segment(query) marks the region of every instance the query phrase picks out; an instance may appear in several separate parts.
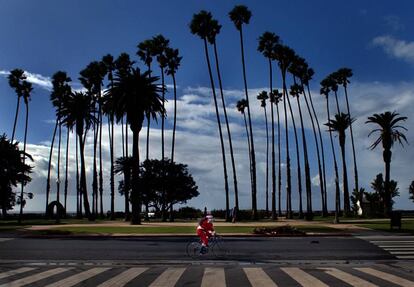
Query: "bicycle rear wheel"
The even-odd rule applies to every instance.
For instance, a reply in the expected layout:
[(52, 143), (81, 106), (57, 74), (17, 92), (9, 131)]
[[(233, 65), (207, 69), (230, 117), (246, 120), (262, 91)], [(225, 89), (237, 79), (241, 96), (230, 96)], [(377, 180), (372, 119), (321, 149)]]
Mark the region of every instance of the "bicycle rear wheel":
[(196, 241), (192, 241), (194, 242), (190, 242), (187, 244), (186, 251), (188, 256), (194, 259), (199, 257), (200, 255), (201, 246), (200, 242)]

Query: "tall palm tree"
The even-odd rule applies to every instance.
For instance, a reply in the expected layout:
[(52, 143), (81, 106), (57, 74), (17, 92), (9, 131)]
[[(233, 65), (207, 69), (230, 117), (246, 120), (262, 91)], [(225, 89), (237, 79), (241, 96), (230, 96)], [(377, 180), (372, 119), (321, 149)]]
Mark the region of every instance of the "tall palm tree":
[[(266, 91), (261, 91), (258, 96), (257, 94), (257, 98), (261, 103), (261, 107), (263, 108), (264, 112), (265, 119), (266, 137), (266, 167), (265, 188), (265, 192), (266, 198), (265, 202), (266, 204), (265, 207), (267, 217), (269, 213), (268, 190), (269, 160), (269, 142), (268, 123), (266, 107), (266, 101), (269, 97)], [(275, 204), (273, 203), (274, 193), (274, 189), (272, 192), (272, 215), (275, 214)], [(273, 166), (274, 162), (272, 162), (272, 167)], [(273, 146), (273, 150), (274, 152), (274, 148)], [(274, 138), (273, 141), (274, 143)]]
[[(308, 65), (303, 58), (302, 66), (303, 64), (303, 68), (299, 76), (300, 81), (306, 105), (311, 121), (314, 135), (314, 139), (317, 153), (318, 166), (319, 180), (320, 190), (321, 192), (322, 216), (328, 216), (327, 203), (326, 179), (325, 172), (325, 164), (324, 147), (322, 139), (322, 135), (318, 118), (313, 104), (312, 97), (310, 90), (309, 82), (312, 78), (314, 74), (313, 69), (308, 67)], [(305, 85), (307, 88), (308, 95), (309, 97), (309, 102), (305, 90)], [(316, 131), (316, 125), (318, 129), (319, 139), (319, 142)], [(321, 156), (322, 158), (322, 166), (321, 163)]]
[[(247, 139), (249, 156), (249, 166), (251, 166), (251, 152), (250, 137), (249, 133), (247, 120), (245, 111), (248, 105), (246, 100), (244, 99), (242, 99), (238, 101), (236, 105), (237, 110), (242, 114), (243, 114)], [(252, 181), (252, 176), (251, 169), (249, 169), (250, 171), (250, 177)]]
[[(65, 99), (65, 98), (70, 96), (72, 92), (71, 88), (69, 84), (71, 82), (71, 78), (67, 76), (66, 72), (58, 71), (52, 77), (52, 92), (50, 98), (51, 101), (56, 110), (56, 124), (58, 127), (59, 134), (58, 145), (57, 177), (57, 202), (60, 202), (60, 162), (61, 140), (61, 131), (62, 125), (60, 117), (60, 111), (62, 103)], [(66, 211), (66, 206), (68, 187), (68, 163), (69, 133), (69, 129), (67, 129), (66, 157), (65, 183), (64, 194), (65, 209)], [(54, 138), (52, 138), (52, 143), (50, 156), (49, 160), (51, 161), (51, 154), (52, 154)], [(49, 182), (50, 178), (50, 171), (49, 173), (47, 185), (49, 185), (49, 192), (50, 190), (50, 186)], [(59, 213), (57, 213), (56, 221), (59, 222)], [(47, 203), (48, 201), (48, 194), (47, 196)], [(51, 164), (49, 161), (49, 167)]]
[(252, 125), (250, 109), (248, 92), (245, 59), (244, 55), (243, 32), (243, 24), (249, 24), (250, 19), (252, 15), (251, 11), (245, 6), (241, 5), (236, 5), (229, 13), (230, 20), (233, 22), (236, 28), (239, 32), (240, 38), (242, 65), (244, 84), (245, 95), (247, 103), (247, 108), (249, 125), (251, 153), (251, 163), (252, 185), (252, 218), (255, 219), (257, 218), (257, 195), (256, 172), (256, 164), (254, 144), (254, 139)]
[[(165, 50), (165, 54), (167, 59), (166, 75), (171, 75), (173, 81), (174, 99), (174, 109), (173, 132), (172, 138), (171, 155), (171, 161), (174, 162), (175, 144), (176, 127), (177, 115), (177, 88), (175, 75), (178, 68), (180, 64), (182, 57), (179, 56), (179, 49), (173, 49), (168, 46)], [(170, 209), (170, 221), (173, 221), (173, 204), (171, 204)]]
[[(148, 39), (139, 43), (137, 47), (138, 49), (137, 54), (140, 59), (144, 62), (147, 67), (147, 71), (149, 72), (149, 75), (151, 75), (151, 64), (153, 60), (153, 56), (156, 56), (154, 52), (154, 42), (152, 39)], [(149, 150), (150, 128), (150, 114), (146, 115), (147, 119), (147, 123), (146, 154), (146, 160), (150, 159), (149, 158)]]
[[(25, 164), (26, 152), (27, 135), (29, 116), (29, 102), (31, 95), (32, 88), (32, 84), (26, 81), (27, 78), (23, 71), (19, 69), (15, 69), (10, 72), (9, 78), (9, 83), (10, 87), (14, 89), (18, 98), (22, 97), (26, 108), (25, 123), (24, 139), (23, 154), (23, 165)], [(18, 220), (19, 224), (21, 223), (23, 214), (23, 209), (24, 203), (23, 205), (24, 188), (25, 184), (23, 181), (21, 185), (20, 202), (20, 211)], [(14, 126), (14, 133), (15, 131), (15, 124)], [(14, 139), (13, 137), (12, 143)]]
[[(300, 117), (302, 137), (302, 142), (304, 154), (305, 179), (305, 183), (307, 198), (307, 209), (306, 217), (309, 221), (313, 218), (312, 203), (312, 197), (311, 182), (309, 162), (307, 144), (304, 125), (303, 121), (303, 117), (300, 103), (299, 99), (300, 95), (304, 92), (301, 85), (296, 83), (291, 86), (290, 91), (291, 95), (296, 98)], [(295, 70), (291, 72), (296, 72)], [(300, 200), (301, 203), (301, 197)], [(300, 67), (295, 67), (298, 68)]]
[[(286, 102), (291, 103), (287, 94), (286, 73), (292, 61), (294, 55), (294, 51), (285, 45), (277, 44), (274, 50), (274, 59), (278, 61), (278, 64), (281, 71), (282, 77), (283, 96), (284, 108), (285, 131), (286, 153), (286, 168), (287, 172), (286, 179), (286, 193), (287, 197), (286, 204), (286, 218), (293, 218), (292, 212), (291, 201), (291, 170), (290, 155), (289, 142), (288, 131), (287, 108)], [(293, 118), (293, 114), (291, 114), (292, 120)], [(298, 173), (298, 177), (300, 177), (300, 173)]]
[(235, 197), (235, 209), (239, 211), (239, 202), (237, 178), (236, 166), (235, 164), (233, 146), (231, 132), (228, 119), (226, 106), (224, 98), (222, 79), (220, 70), (218, 53), (217, 48), (216, 36), (220, 33), (221, 26), (218, 21), (214, 19), (210, 21), (210, 26), (209, 33), (207, 37), (209, 43), (213, 45), (215, 58), (216, 67), (219, 85), (220, 92), (222, 103), (223, 111), (226, 124), (227, 133), (229, 142), (229, 148), (232, 166), (233, 178)]
[[(347, 108), (347, 113), (351, 116), (348, 96), (347, 87), (350, 82), (349, 79), (353, 74), (351, 69), (347, 68), (341, 68), (335, 73), (336, 77), (336, 80), (338, 84), (343, 86), (344, 89)], [(355, 185), (354, 189), (358, 192), (359, 196), (359, 200), (361, 203), (363, 193), (360, 191), (358, 179), (358, 173), (356, 156), (354, 140), (352, 124), (351, 123), (350, 128), (351, 142), (353, 155), (354, 171), (354, 181)]]
[[(131, 72), (132, 67), (135, 62), (131, 60), (129, 54), (125, 53), (121, 53), (115, 61), (116, 74), (117, 74), (119, 78), (127, 77)], [(128, 133), (128, 127), (129, 126), (125, 125), (125, 131), (124, 129), (124, 117), (122, 117), (120, 121), (121, 121), (122, 148), (122, 153), (123, 157), (129, 157), (129, 151), (128, 146), (129, 148)], [(125, 205), (124, 209), (125, 217), (125, 221), (130, 221), (131, 218), (130, 213), (130, 206), (129, 193), (124, 193), (124, 199)], [(125, 173), (124, 174), (124, 180), (123, 184), (126, 189), (130, 189), (131, 176)]]
[[(283, 93), (280, 93), (276, 88), (270, 95), (270, 100), (271, 104), (275, 104), (276, 106), (277, 121), (278, 139), (278, 216), (280, 217), (282, 216), (281, 207), (281, 195), (282, 183), (281, 164), (282, 166), (281, 157), (281, 148), (280, 117), (279, 106), (278, 104), (282, 101), (283, 95)], [(272, 199), (272, 205), (274, 201), (275, 203), (275, 199)], [(276, 218), (276, 216), (273, 217)]]
[(139, 182), (139, 134), (141, 130), (146, 113), (150, 113), (153, 119), (156, 120), (158, 115), (164, 117), (165, 111), (160, 94), (164, 88), (154, 84), (159, 79), (156, 77), (150, 77), (148, 72), (142, 73), (139, 68), (131, 68), (130, 72), (123, 75), (117, 73), (114, 81), (114, 85), (113, 89), (108, 90), (107, 93), (113, 93), (113, 98), (116, 99), (115, 104), (115, 116), (118, 122), (125, 116), (133, 135), (133, 157), (134, 163), (132, 171), (132, 187), (131, 191), (132, 213), (131, 224), (141, 224), (141, 219), (140, 215), (141, 211), (141, 200)]
[(8, 80), (10, 87), (14, 89), (16, 93), (17, 97), (17, 102), (15, 116), (13, 127), (11, 142), (13, 142), (15, 134), (18, 116), (20, 104), (20, 101), (22, 96), (22, 92), (21, 87), (22, 83), (26, 78), (22, 69), (15, 69), (11, 71), (8, 77)]
[[(92, 61), (86, 68), (80, 72), (80, 77), (79, 79), (84, 87), (93, 98), (95, 105), (98, 104), (97, 115), (97, 122), (93, 125), (94, 135), (94, 150), (93, 181), (92, 185), (93, 187), (93, 207), (92, 209), (95, 216), (98, 212), (98, 195), (100, 195), (102, 201), (103, 195), (103, 186), (102, 163), (102, 150), (101, 146), (102, 128), (102, 113), (101, 96), (103, 80), (106, 74), (106, 68), (104, 63), (96, 61)], [(99, 182), (98, 180), (97, 161), (97, 157), (98, 143), (99, 145)], [(99, 194), (97, 193), (99, 188)]]
[[(113, 99), (105, 95), (103, 98), (102, 106), (103, 114), (107, 115), (108, 121), (109, 149), (110, 147), (110, 178), (111, 212), (111, 220), (115, 220), (115, 180), (114, 176), (115, 172), (114, 169), (114, 109), (113, 105), (114, 103)], [(102, 58), (102, 62), (106, 67), (108, 82), (109, 80), (108, 88), (111, 89), (113, 88), (113, 76), (115, 69), (115, 65), (113, 55), (107, 54)], [(103, 216), (103, 206), (101, 205), (101, 212), (101, 216)], [(102, 204), (102, 199), (100, 204)]]
[[(335, 216), (334, 223), (339, 223), (339, 215), (341, 210), (340, 197), (339, 175), (337, 162), (335, 149), (333, 141), (332, 130), (328, 129), (329, 133), (332, 153), (334, 165), (335, 179)], [(321, 84), (320, 94), (326, 97), (326, 106), (328, 119), (328, 123), (331, 121), (330, 114), (329, 95), (330, 89), (328, 85), (326, 85), (326, 82), (322, 81)]]
[(344, 211), (346, 215), (349, 215), (351, 210), (350, 207), (350, 203), (348, 183), (348, 178), (347, 171), (345, 147), (346, 135), (346, 129), (350, 126), (353, 121), (349, 115), (344, 113), (334, 115), (334, 119), (330, 119), (330, 120), (326, 125), (330, 130), (338, 133), (339, 143), (341, 150), (342, 159), (343, 173), (343, 180), (344, 202)]
[(214, 102), (216, 114), (216, 118), (218, 126), (220, 139), (222, 156), (224, 176), (226, 203), (225, 201), (226, 209), (226, 220), (230, 219), (229, 218), (229, 194), (228, 179), (225, 152), (224, 144), (221, 126), (216, 94), (212, 71), (210, 61), (207, 44), (207, 39), (211, 32), (211, 25), (212, 17), (211, 13), (203, 10), (198, 13), (199, 14), (194, 14), (190, 26), (191, 33), (198, 36), (203, 40), (204, 44), (204, 49), (210, 80)]
[[(273, 91), (272, 58), (272, 54), (276, 46), (279, 42), (279, 37), (273, 33), (269, 32), (264, 32), (259, 38), (258, 51), (261, 52), (268, 61), (269, 67), (269, 93), (271, 94)], [(274, 125), (274, 112), (273, 103), (274, 95), (271, 95), (271, 104), (270, 106), (271, 110), (271, 114), (272, 154), (272, 208), (272, 219), (276, 219), (276, 205), (275, 201), (276, 185), (275, 159), (275, 148)], [(267, 171), (266, 174), (266, 193), (268, 189), (267, 186)], [(267, 124), (267, 116), (266, 118), (266, 126)], [(264, 109), (266, 113), (266, 110), (264, 105)], [(268, 134), (267, 126), (266, 131)], [(267, 140), (268, 142), (268, 135)]]
[(79, 144), (77, 140), (76, 139), (76, 135), (75, 133), (76, 151), (76, 179), (77, 203), (76, 201), (77, 205), (76, 214), (77, 218), (82, 218), (82, 200), (81, 198), (82, 196), (80, 188), (80, 184), (79, 167), (79, 161), (78, 157), (79, 153), (78, 148)]
[(369, 136), (374, 133), (380, 132), (379, 136), (370, 147), (373, 149), (381, 143), (383, 148), (383, 158), (385, 165), (385, 180), (384, 185), (385, 193), (384, 212), (386, 216), (390, 216), (392, 209), (392, 202), (390, 182), (390, 174), (391, 166), (390, 166), (392, 154), (391, 150), (395, 142), (399, 142), (402, 146), (404, 141), (407, 142), (406, 136), (404, 135), (402, 131), (407, 131), (407, 129), (399, 123), (406, 121), (407, 117), (401, 116), (397, 113), (388, 111), (380, 114), (375, 114), (369, 117), (366, 123), (376, 124), (378, 127), (370, 132)]
[(81, 173), (80, 176), (80, 189), (83, 199), (84, 208), (86, 217), (90, 220), (94, 219), (93, 213), (91, 214), (87, 191), (86, 172), (86, 165), (85, 161), (84, 150), (87, 132), (93, 124), (97, 122), (96, 113), (96, 109), (91, 94), (79, 92), (74, 92), (71, 96), (64, 99), (61, 106), (60, 113), (60, 117), (62, 124), (66, 125), (70, 129), (76, 128), (76, 132), (78, 139), (79, 145)]

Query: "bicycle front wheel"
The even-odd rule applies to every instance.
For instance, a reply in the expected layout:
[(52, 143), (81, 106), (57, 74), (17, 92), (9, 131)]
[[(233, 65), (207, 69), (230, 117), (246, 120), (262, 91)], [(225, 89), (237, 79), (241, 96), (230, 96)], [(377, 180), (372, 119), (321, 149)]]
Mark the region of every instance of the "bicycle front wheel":
[(215, 257), (220, 258), (222, 259), (227, 257), (229, 255), (229, 251), (225, 243), (221, 238), (217, 238), (212, 246), (212, 253), (213, 253)]
[(186, 251), (188, 256), (194, 259), (199, 257), (200, 256), (201, 244), (197, 241), (192, 241), (194, 242), (190, 242), (187, 244)]

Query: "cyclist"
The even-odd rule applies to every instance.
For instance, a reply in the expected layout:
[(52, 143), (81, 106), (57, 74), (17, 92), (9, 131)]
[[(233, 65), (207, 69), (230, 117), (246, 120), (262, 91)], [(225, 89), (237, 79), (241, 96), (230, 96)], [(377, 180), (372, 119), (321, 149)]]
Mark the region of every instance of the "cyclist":
[(202, 243), (202, 247), (200, 251), (200, 254), (205, 254), (207, 251), (209, 237), (214, 236), (215, 234), (213, 223), (213, 216), (210, 214), (208, 214), (200, 220), (200, 221), (197, 228), (197, 235), (199, 236)]

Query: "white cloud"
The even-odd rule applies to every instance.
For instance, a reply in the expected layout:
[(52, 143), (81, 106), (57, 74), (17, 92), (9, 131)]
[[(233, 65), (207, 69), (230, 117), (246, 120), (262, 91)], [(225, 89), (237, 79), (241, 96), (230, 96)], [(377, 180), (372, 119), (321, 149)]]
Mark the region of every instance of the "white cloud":
[(412, 64), (414, 64), (414, 42), (408, 42), (404, 40), (401, 40), (389, 35), (382, 35), (384, 36), (379, 36), (373, 39), (372, 42), (373, 45), (383, 48), (386, 53), (392, 57), (403, 60)]
[[(47, 90), (51, 90), (52, 89), (52, 85), (50, 77), (47, 77), (40, 74), (28, 72), (29, 71), (25, 71), (25, 75), (27, 76), (27, 81), (39, 87)], [(0, 70), (0, 75), (6, 77), (10, 74), (10, 71)]]

